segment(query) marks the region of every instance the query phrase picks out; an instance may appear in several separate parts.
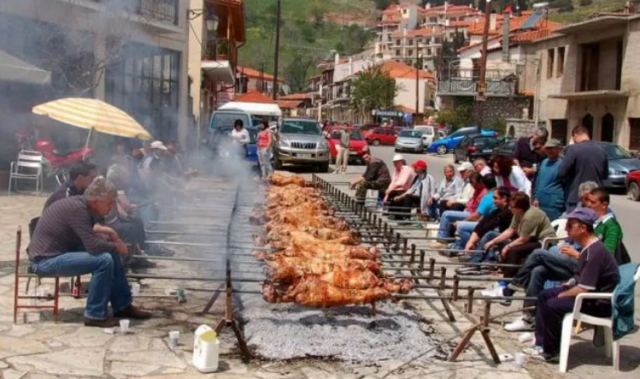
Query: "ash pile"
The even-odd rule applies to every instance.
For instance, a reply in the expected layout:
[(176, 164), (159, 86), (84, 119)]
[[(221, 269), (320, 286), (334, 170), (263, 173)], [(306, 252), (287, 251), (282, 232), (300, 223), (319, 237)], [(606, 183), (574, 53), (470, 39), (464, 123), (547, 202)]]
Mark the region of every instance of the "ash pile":
[[(234, 287), (240, 290), (236, 295), (236, 313), (241, 319), (245, 339), (253, 354), (267, 359), (282, 360), (301, 358), (326, 358), (349, 362), (372, 364), (387, 360), (401, 360), (426, 351), (419, 361), (427, 362), (437, 358), (443, 358), (447, 356), (446, 348), (436, 334), (430, 321), (421, 316), (405, 303), (396, 303), (387, 298), (376, 301), (375, 313), (370, 305), (362, 304), (341, 304), (333, 303), (325, 308), (306, 305), (293, 301), (270, 303), (263, 296), (241, 293), (246, 284), (237, 283)], [(252, 233), (234, 233), (232, 227), (230, 239), (235, 244), (250, 245), (261, 228), (257, 227)], [(251, 214), (247, 214), (248, 208), (240, 208), (235, 217), (246, 220)], [(263, 198), (261, 193), (244, 193), (240, 192), (240, 197), (257, 195), (256, 199)], [(238, 202), (247, 204), (251, 199), (247, 198)], [(285, 244), (296, 244), (294, 237)]]

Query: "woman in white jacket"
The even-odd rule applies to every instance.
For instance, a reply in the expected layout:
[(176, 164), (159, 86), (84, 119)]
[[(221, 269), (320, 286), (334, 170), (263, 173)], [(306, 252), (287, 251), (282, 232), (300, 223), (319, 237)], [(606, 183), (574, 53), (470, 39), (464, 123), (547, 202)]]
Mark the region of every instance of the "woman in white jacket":
[(506, 156), (498, 155), (492, 160), (492, 168), (498, 187), (505, 187), (510, 189), (512, 193), (520, 191), (525, 193), (529, 196), (531, 196), (531, 189), (532, 185), (530, 180), (529, 180), (524, 172), (519, 166), (515, 164), (512, 158)]

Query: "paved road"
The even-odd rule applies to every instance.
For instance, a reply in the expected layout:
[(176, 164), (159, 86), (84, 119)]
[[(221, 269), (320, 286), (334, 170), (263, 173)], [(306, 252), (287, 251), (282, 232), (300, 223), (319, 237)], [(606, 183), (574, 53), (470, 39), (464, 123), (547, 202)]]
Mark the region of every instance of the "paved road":
[[(626, 198), (626, 196), (621, 194), (612, 195), (612, 208), (621, 223), (624, 233), (624, 241), (631, 256), (634, 261), (640, 261), (640, 234), (637, 222), (640, 221), (640, 202), (635, 202)], [(403, 154), (409, 164), (419, 159), (426, 159), (428, 164), (428, 171), (437, 181), (441, 180), (444, 166), (448, 163), (453, 163), (453, 157), (451, 154), (444, 156), (417, 154)], [(391, 169), (394, 152), (393, 147), (388, 147), (372, 147), (372, 151), (375, 156), (384, 160)], [(363, 166), (354, 166), (349, 168), (349, 172), (359, 172), (363, 170)]]

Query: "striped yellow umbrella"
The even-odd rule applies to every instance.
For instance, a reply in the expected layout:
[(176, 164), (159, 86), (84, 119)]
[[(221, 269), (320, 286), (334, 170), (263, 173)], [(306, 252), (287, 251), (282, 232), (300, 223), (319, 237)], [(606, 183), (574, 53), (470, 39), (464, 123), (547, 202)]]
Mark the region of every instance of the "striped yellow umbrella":
[(46, 116), (52, 119), (81, 128), (92, 130), (103, 133), (128, 138), (137, 138), (143, 140), (148, 140), (152, 139), (151, 134), (146, 130), (134, 119), (129, 115), (120, 109), (107, 103), (97, 99), (85, 98), (63, 98), (38, 105), (33, 107), (32, 112), (38, 115)]

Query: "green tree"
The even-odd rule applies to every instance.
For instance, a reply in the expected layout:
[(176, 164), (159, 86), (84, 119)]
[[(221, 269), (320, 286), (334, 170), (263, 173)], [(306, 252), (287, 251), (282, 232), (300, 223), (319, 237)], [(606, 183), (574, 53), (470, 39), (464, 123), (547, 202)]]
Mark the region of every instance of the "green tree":
[(375, 4), (376, 9), (380, 10), (384, 10), (385, 9), (392, 3), (397, 3), (397, 1), (395, 0), (373, 0), (373, 1)]
[(398, 90), (395, 80), (389, 77), (378, 65), (369, 69), (360, 72), (352, 83), (351, 94), (351, 107), (363, 116), (370, 114), (372, 110), (379, 109), (386, 109), (392, 107)]
[(437, 118), (437, 122), (443, 124), (451, 126), (452, 130), (471, 125), (473, 123), (472, 110), (472, 106), (468, 104), (458, 104), (454, 108), (444, 109), (440, 111)]
[(288, 84), (293, 92), (300, 92), (306, 90), (307, 80), (309, 73), (312, 68), (315, 61), (315, 57), (301, 54), (297, 54), (285, 68), (284, 73)]

